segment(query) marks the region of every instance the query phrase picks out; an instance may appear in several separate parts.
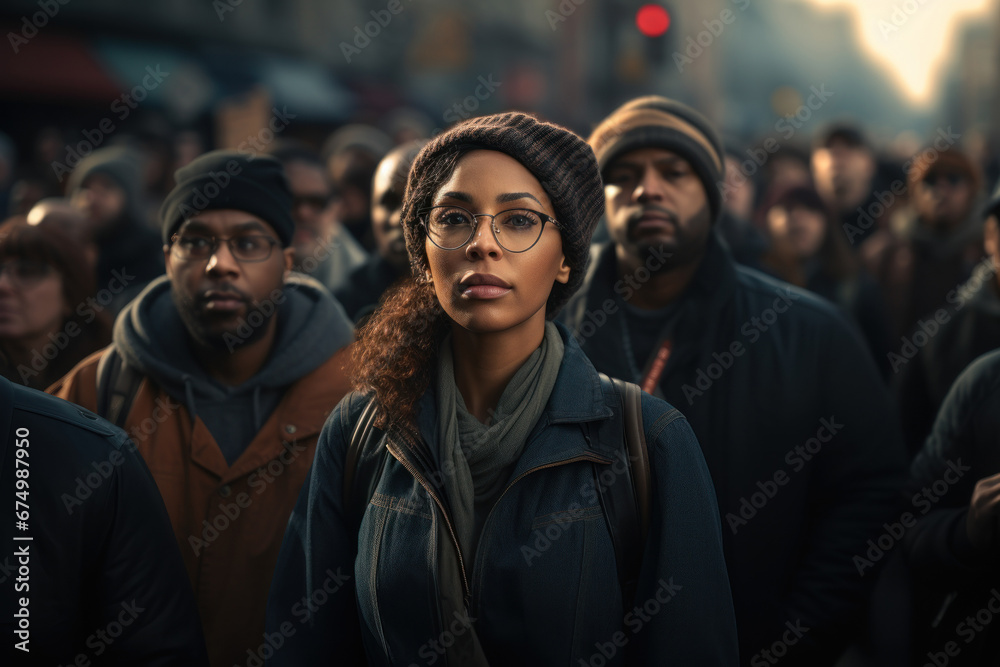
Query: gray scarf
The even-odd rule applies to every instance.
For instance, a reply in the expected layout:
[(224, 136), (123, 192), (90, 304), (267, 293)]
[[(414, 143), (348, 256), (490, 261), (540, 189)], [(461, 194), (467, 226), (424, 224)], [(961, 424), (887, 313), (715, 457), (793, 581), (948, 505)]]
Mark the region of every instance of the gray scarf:
[(457, 534), (464, 553), (471, 566), (485, 517), (505, 487), (526, 443), (527, 436), (538, 420), (554, 386), (564, 353), (564, 345), (556, 325), (547, 321), (542, 343), (518, 370), (505, 388), (489, 424), (484, 424), (469, 413), (455, 382), (453, 357), (450, 334), (442, 343), (437, 381), (440, 441), (437, 454), (443, 470), (454, 470), (454, 475), (446, 475), (444, 484)]

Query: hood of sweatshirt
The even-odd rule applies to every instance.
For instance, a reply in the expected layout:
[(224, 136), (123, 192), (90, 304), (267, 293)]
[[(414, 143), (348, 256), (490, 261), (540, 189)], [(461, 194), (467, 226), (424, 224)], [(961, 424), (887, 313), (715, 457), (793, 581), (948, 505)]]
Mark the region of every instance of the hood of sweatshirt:
[(121, 312), (115, 323), (112, 340), (125, 362), (153, 380), (175, 399), (185, 405), (192, 416), (201, 416), (231, 464), (249, 443), (278, 403), (286, 388), (321, 365), (353, 338), (353, 326), (340, 305), (317, 280), (294, 272), (284, 284), (284, 302), (279, 305), (275, 341), (268, 359), (258, 373), (240, 386), (228, 386), (211, 377), (196, 361), (187, 330), (172, 300), (170, 281), (164, 276), (155, 280)]

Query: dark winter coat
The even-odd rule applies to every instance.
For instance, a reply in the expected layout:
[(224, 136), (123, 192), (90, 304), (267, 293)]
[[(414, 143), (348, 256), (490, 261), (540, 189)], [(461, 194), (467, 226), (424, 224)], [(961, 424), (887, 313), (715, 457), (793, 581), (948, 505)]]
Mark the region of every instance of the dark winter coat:
[[(0, 379), (0, 487), (7, 515), (0, 524), (0, 665), (129, 665), (201, 667), (208, 664), (197, 608), (165, 507), (149, 470), (125, 433), (90, 412), (62, 400)], [(16, 636), (21, 620), (14, 615), (26, 604), (29, 636)], [(16, 529), (15, 512), (22, 512), (28, 530)], [(16, 649), (15, 644), (26, 639), (29, 654)]]
[(991, 553), (974, 548), (966, 533), (966, 519), (970, 500), (977, 480), (1000, 473), (1000, 351), (994, 351), (979, 358), (960, 375), (944, 401), (930, 436), (913, 463), (911, 497), (908, 510), (916, 520), (908, 535), (905, 547), (914, 572), (917, 619), (914, 631), (918, 644), (915, 654), (922, 659), (928, 653), (945, 653), (949, 641), (955, 645), (944, 657), (950, 666), (994, 666), (1000, 663), (1000, 561), (1000, 548)]
[(455, 540), (439, 542), (439, 521), (450, 525), (450, 515), (434, 481), (442, 476), (427, 445), (436, 441), (438, 420), (433, 388), (420, 399), (419, 435), (391, 428), (376, 448), (387, 462), (358, 528), (353, 511), (342, 502), (345, 452), (367, 397), (353, 393), (341, 402), (322, 431), (312, 470), (290, 521), (269, 596), (266, 631), (284, 636), (284, 644), (268, 665), (362, 664), (366, 653), (369, 665), (443, 664), (462, 667), (447, 651), (472, 623), (490, 665), (536, 666), (592, 664), (621, 665), (735, 665), (736, 632), (713, 490), (699, 447), (684, 417), (667, 403), (644, 394), (642, 408), (652, 476), (651, 522), (634, 601), (624, 618), (613, 545), (595, 486), (595, 462), (608, 476), (623, 442), (597, 426), (622, 406), (603, 392), (598, 374), (563, 327), (559, 328), (567, 346), (554, 388), (504, 491), (486, 519), (476, 554), (460, 554), (468, 612), (457, 619), (443, 611), (438, 574), (444, 550), (458, 551)]
[[(880, 536), (883, 521), (894, 513), (905, 468), (899, 428), (883, 382), (857, 331), (826, 300), (736, 264), (712, 234), (704, 258), (678, 305), (672, 350), (657, 390), (687, 416), (704, 452), (716, 488), (739, 631), (741, 664), (763, 664), (763, 652), (784, 641), (782, 664), (830, 665), (849, 638), (873, 577), (860, 575), (852, 557), (864, 551), (867, 540)], [(634, 288), (618, 275), (613, 245), (601, 249), (580, 292), (566, 307), (565, 316), (598, 371), (637, 382), (622, 304)], [(800, 638), (789, 629), (800, 624), (810, 629)], [(641, 274), (628, 278), (641, 289)]]

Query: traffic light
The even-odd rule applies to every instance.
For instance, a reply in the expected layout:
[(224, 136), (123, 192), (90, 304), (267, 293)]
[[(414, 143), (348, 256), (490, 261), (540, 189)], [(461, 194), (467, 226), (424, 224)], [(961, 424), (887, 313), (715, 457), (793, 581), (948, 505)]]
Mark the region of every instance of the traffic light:
[(652, 65), (662, 65), (666, 51), (667, 35), (671, 25), (671, 15), (669, 10), (666, 6), (655, 3), (647, 3), (639, 7), (635, 14), (635, 24), (642, 37), (647, 62)]

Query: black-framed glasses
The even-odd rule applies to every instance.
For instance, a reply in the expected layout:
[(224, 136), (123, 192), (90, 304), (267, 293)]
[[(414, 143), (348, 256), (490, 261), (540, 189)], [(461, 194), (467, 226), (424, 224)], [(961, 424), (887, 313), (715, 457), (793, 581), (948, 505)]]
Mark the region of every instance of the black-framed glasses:
[(35, 260), (16, 258), (0, 259), (0, 276), (6, 273), (11, 283), (17, 287), (30, 287), (36, 285), (53, 273), (54, 269), (50, 264)]
[(195, 261), (209, 259), (217, 250), (221, 241), (225, 241), (231, 253), (236, 260), (243, 262), (260, 262), (269, 259), (274, 246), (278, 245), (278, 241), (270, 236), (259, 234), (249, 234), (226, 237), (218, 237), (185, 233), (171, 236), (171, 250), (178, 259)]
[(420, 219), (430, 240), (438, 247), (445, 250), (454, 250), (465, 246), (474, 236), (479, 218), (489, 218), (491, 230), (497, 243), (506, 251), (516, 253), (524, 252), (531, 249), (539, 240), (546, 222), (558, 229), (562, 226), (552, 217), (534, 210), (521, 208), (504, 210), (495, 214), (475, 214), (459, 206), (443, 205), (431, 207), (420, 212)]

